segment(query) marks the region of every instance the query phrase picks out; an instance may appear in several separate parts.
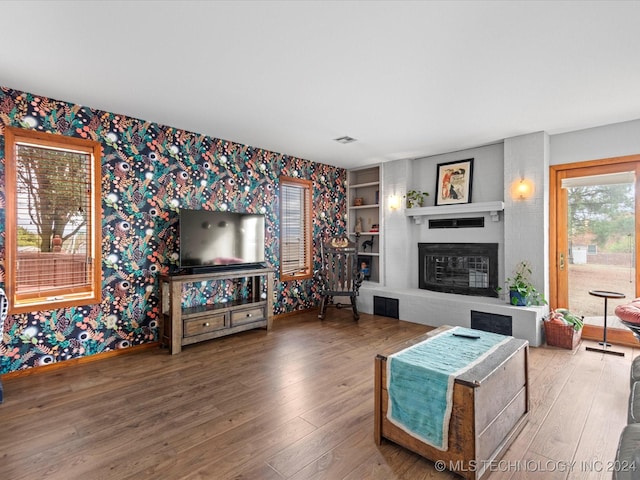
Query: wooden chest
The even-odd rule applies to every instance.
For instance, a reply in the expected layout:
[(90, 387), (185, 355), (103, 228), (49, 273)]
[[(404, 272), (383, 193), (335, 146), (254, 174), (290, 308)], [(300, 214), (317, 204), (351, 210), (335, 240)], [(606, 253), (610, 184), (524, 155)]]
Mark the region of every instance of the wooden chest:
[(479, 479), (490, 470), (491, 463), (498, 459), (515, 438), (523, 426), (529, 411), (528, 370), (528, 341), (513, 338), (472, 368), (456, 378), (453, 391), (453, 406), (449, 425), (448, 450), (442, 451), (418, 440), (390, 422), (386, 416), (388, 403), (386, 361), (388, 356), (409, 347), (451, 327), (443, 326), (402, 344), (392, 347), (377, 355), (375, 362), (375, 423), (374, 432), (376, 443), (380, 444), (384, 437), (434, 462), (443, 461), (446, 468), (472, 480)]

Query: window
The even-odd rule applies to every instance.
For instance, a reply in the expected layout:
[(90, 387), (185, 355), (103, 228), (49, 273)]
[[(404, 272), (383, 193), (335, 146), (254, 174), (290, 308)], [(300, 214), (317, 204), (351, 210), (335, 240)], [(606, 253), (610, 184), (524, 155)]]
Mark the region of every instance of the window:
[(100, 144), (94, 141), (8, 127), (5, 129), (6, 193), (6, 288), (10, 303), (10, 314), (100, 302), (101, 297), (100, 212)]
[(281, 231), (281, 249), (280, 270), (281, 280), (289, 280), (307, 278), (311, 278), (311, 199), (312, 185), (311, 181), (287, 177), (280, 177)]

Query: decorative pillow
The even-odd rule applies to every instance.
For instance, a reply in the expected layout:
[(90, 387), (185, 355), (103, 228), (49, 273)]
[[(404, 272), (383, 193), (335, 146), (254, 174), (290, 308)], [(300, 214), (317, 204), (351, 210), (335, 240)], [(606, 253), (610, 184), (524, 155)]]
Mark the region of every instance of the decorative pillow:
[(636, 298), (631, 302), (626, 304), (620, 305), (615, 308), (615, 315), (621, 319), (627, 322), (640, 325), (640, 298)]

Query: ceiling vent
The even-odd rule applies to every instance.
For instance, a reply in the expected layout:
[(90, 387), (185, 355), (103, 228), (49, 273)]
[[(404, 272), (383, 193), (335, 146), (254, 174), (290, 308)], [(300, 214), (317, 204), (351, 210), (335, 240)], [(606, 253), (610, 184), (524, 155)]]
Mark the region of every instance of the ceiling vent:
[(348, 144), (357, 141), (355, 138), (348, 136), (344, 136), (334, 139), (336, 141), (343, 144)]

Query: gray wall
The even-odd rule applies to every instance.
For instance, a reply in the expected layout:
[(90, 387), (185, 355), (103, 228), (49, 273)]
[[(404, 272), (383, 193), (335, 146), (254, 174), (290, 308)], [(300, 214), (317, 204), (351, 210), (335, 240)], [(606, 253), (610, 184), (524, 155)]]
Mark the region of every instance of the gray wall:
[[(534, 284), (548, 296), (549, 288), (548, 234), (549, 212), (549, 166), (568, 163), (635, 154), (640, 154), (640, 120), (628, 122), (551, 136), (544, 132), (537, 132), (507, 139), (497, 144), (424, 158), (400, 160), (382, 164), (383, 196), (396, 195), (401, 197), (410, 189), (426, 190), (431, 193), (426, 206), (434, 205), (437, 163), (474, 158), (472, 202), (505, 201), (505, 211), (501, 213), (499, 222), (494, 222), (485, 214), (485, 229), (429, 230), (427, 222), (417, 225), (404, 214), (404, 206), (397, 210), (383, 209), (385, 244), (385, 278), (380, 285), (365, 286), (361, 291), (360, 303), (362, 312), (373, 313), (373, 295), (389, 296), (400, 299), (400, 319), (437, 326), (444, 323), (468, 326), (469, 309), (497, 313), (497, 309), (508, 309), (521, 327), (517, 335), (530, 341), (533, 346), (539, 345), (542, 338), (542, 318), (548, 307), (509, 307), (504, 300), (460, 296), (417, 290), (417, 242), (461, 242), (474, 241), (499, 243), (500, 266), (500, 286), (519, 260), (528, 260), (532, 264)], [(510, 198), (510, 185), (523, 176), (534, 183), (534, 195), (525, 200)]]
[(555, 165), (637, 154), (640, 154), (640, 119), (626, 122), (581, 130), (560, 134), (550, 135), (550, 165)]
[[(470, 217), (485, 216), (485, 228), (471, 229), (429, 229), (427, 218), (420, 224), (414, 224), (412, 219), (405, 216), (403, 196), (407, 190), (415, 189), (429, 192), (425, 206), (434, 206), (437, 170), (437, 164), (474, 158), (472, 192), (472, 202), (503, 201), (504, 168), (504, 147), (501, 143), (436, 156), (390, 162), (383, 164), (383, 191), (385, 196), (397, 195), (402, 198), (403, 206), (397, 211), (384, 210), (385, 261), (385, 278), (384, 285), (394, 288), (417, 288), (418, 284), (418, 242), (432, 242), (455, 243), (477, 242), (498, 243), (500, 262), (503, 265), (504, 235), (504, 224), (501, 213), (501, 220), (497, 222), (492, 221), (488, 213), (469, 214)], [(451, 215), (436, 215), (428, 218), (445, 218)], [(501, 272), (500, 281), (505, 277)]]
[[(540, 290), (548, 294), (548, 166), (553, 165), (635, 154), (640, 154), (640, 119), (627, 122), (554, 135), (539, 132), (512, 138), (496, 144), (428, 157), (384, 163), (383, 190), (385, 195), (395, 194), (401, 196), (411, 189), (427, 190), (430, 194), (425, 206), (434, 206), (437, 169), (439, 163), (474, 158), (472, 202), (505, 201), (505, 210), (500, 222), (492, 222), (489, 216), (485, 216), (485, 229), (429, 230), (427, 221), (420, 225), (413, 225), (411, 219), (404, 216), (403, 209), (392, 212), (385, 208), (385, 279), (382, 284), (394, 288), (417, 288), (417, 265), (411, 260), (417, 258), (417, 242), (467, 242), (472, 235), (474, 242), (498, 242), (501, 262), (500, 285), (513, 268), (518, 258), (534, 262), (535, 282)], [(525, 203), (509, 200), (509, 186), (514, 179), (522, 174), (534, 182), (534, 197)], [(535, 217), (535, 229), (531, 231), (518, 223), (531, 214)], [(505, 239), (512, 242), (507, 256), (505, 250)], [(505, 223), (510, 224), (509, 231), (505, 231)]]

